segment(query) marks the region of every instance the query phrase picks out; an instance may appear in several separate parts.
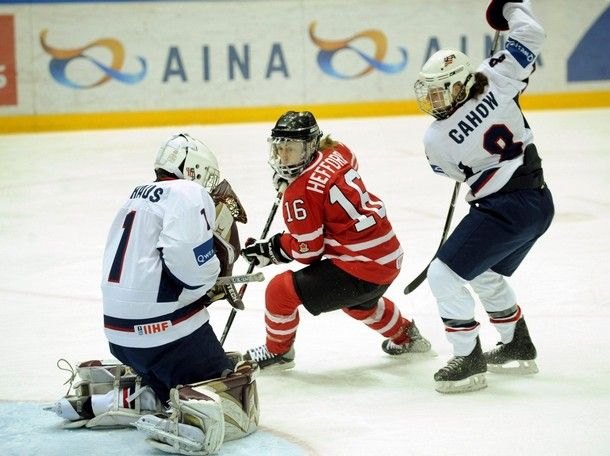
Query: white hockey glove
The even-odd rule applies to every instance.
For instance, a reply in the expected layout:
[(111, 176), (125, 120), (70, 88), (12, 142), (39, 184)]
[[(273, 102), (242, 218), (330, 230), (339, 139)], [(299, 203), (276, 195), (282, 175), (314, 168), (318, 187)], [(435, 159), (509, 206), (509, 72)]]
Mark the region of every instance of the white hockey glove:
[(285, 178), (281, 177), (277, 172), (275, 172), (272, 179), (275, 190), (278, 192), (282, 189), (283, 190), (287, 187), (289, 183), (288, 182)]
[(250, 238), (246, 241), (246, 245), (241, 252), (242, 256), (249, 262), (253, 262), (255, 266), (264, 267), (273, 264), (287, 263), (293, 260), (281, 247), (280, 242), (281, 233), (279, 233), (266, 240), (257, 240)]

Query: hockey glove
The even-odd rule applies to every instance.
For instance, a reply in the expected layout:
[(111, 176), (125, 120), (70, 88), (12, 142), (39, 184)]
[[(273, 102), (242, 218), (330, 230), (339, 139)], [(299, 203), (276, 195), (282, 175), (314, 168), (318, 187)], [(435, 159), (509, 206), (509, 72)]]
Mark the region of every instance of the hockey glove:
[(510, 3), (522, 3), (522, 0), (492, 0), (489, 5), (486, 11), (486, 18), (489, 25), (494, 29), (500, 31), (505, 31), (509, 29), (508, 23), (503, 14), (503, 8), (505, 4)]
[(242, 256), (249, 262), (253, 262), (256, 266), (263, 267), (272, 264), (288, 263), (293, 259), (285, 253), (281, 247), (280, 242), (281, 233), (279, 233), (266, 240), (257, 240), (250, 238), (246, 241), (246, 245), (241, 252)]
[(282, 177), (276, 172), (274, 174), (272, 179), (275, 190), (279, 192), (281, 188), (282, 189), (285, 189), (288, 185), (288, 181)]

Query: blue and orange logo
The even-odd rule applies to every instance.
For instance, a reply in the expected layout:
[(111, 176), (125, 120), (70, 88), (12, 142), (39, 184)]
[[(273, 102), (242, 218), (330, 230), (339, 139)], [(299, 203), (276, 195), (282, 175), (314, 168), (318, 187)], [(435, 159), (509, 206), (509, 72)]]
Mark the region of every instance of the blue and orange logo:
[[(339, 79), (353, 79), (361, 77), (371, 73), (374, 69), (391, 74), (400, 72), (407, 66), (407, 49), (400, 47), (398, 49), (402, 57), (400, 62), (392, 64), (384, 61), (388, 48), (386, 36), (380, 30), (366, 30), (356, 34), (347, 39), (339, 40), (325, 40), (315, 36), (316, 22), (312, 22), (309, 27), (309, 34), (311, 39), (320, 49), (317, 58), (318, 65), (326, 74)], [(367, 64), (362, 70), (354, 74), (348, 74), (342, 73), (336, 70), (332, 63), (333, 58), (339, 51), (350, 51), (356, 53)], [(356, 40), (361, 38), (368, 39), (372, 41), (375, 47), (374, 57), (369, 55), (351, 44)]]
[[(43, 30), (40, 34), (40, 41), (43, 48), (52, 58), (49, 64), (49, 70), (52, 76), (56, 81), (65, 86), (76, 89), (84, 89), (96, 87), (101, 85), (112, 79), (114, 79), (126, 84), (134, 84), (139, 82), (145, 77), (147, 70), (147, 65), (145, 59), (138, 56), (137, 59), (141, 67), (139, 72), (132, 74), (121, 72), (125, 61), (125, 51), (123, 45), (118, 40), (110, 38), (101, 39), (94, 41), (83, 47), (71, 49), (60, 49), (52, 47), (47, 44), (47, 30)], [(99, 80), (88, 84), (80, 84), (68, 78), (66, 74), (66, 69), (70, 62), (77, 59), (83, 59), (91, 63), (103, 73)], [(86, 54), (86, 51), (97, 47), (102, 47), (110, 51), (112, 58), (110, 65), (106, 65)]]

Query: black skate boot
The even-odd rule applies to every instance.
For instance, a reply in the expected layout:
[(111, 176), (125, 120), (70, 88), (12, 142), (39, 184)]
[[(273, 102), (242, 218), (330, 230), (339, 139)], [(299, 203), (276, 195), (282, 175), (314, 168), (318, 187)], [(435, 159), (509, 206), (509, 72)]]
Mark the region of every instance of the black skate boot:
[(441, 369), (434, 374), (434, 379), (436, 383), (435, 390), (441, 393), (456, 393), (474, 391), (487, 387), (485, 375), (487, 367), (481, 347), (479, 338), (477, 336), (475, 348), (468, 356), (457, 356), (451, 359), (446, 366)]
[(406, 353), (424, 353), (430, 351), (431, 347), (430, 342), (421, 335), (413, 320), (406, 330), (408, 338), (408, 341), (402, 344), (396, 344), (390, 339), (386, 339), (382, 344), (382, 350), (386, 353), (394, 356)]
[(295, 363), (294, 364), (295, 352), (294, 347), (291, 347), (288, 352), (281, 354), (270, 353), (265, 344), (248, 350), (247, 351), (244, 356), (244, 360), (252, 360), (259, 364), (260, 369), (268, 372), (273, 371), (286, 370), (294, 367)]
[(531, 340), (527, 326), (523, 318), (521, 318), (516, 323), (514, 335), (512, 341), (506, 344), (499, 342), (496, 348), (484, 353), (484, 355), (489, 371), (496, 373), (519, 374), (530, 374), (537, 373), (538, 369), (535, 360), (537, 353), (536, 349)]

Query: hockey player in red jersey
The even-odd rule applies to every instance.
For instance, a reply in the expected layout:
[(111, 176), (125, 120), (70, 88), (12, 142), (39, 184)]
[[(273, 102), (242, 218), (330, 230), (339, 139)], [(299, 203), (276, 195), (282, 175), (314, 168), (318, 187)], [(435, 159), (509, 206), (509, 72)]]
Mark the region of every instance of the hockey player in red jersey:
[(242, 250), (243, 257), (260, 267), (296, 260), (308, 266), (295, 272), (288, 270), (274, 277), (267, 286), (265, 300), (266, 344), (247, 351), (245, 358), (257, 361), (262, 369), (269, 367), (284, 369), (293, 367), (295, 352), (293, 347), (298, 325), (300, 304), (313, 315), (341, 309), (351, 317), (362, 322), (385, 337), (381, 348), (390, 355), (429, 351), (431, 345), (420, 334), (414, 323), (402, 316), (397, 306), (383, 294), (399, 273), (403, 251), (387, 217), (384, 203), (367, 190), (359, 173), (356, 157), (346, 146), (322, 135), (313, 113), (288, 111), (281, 116), (272, 130), (270, 139), (270, 164), (273, 169), (276, 188), (287, 184), (283, 197), (283, 216), (288, 232), (277, 234), (266, 240), (250, 240)]

